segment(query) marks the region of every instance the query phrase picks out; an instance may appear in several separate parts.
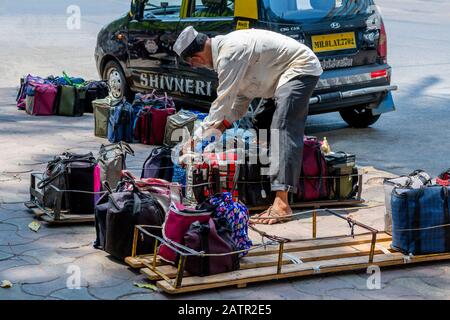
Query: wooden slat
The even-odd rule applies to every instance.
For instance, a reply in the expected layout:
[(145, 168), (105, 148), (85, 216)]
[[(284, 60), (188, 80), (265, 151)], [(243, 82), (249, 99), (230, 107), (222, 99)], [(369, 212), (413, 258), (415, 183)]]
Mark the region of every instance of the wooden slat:
[[(164, 265), (166, 266), (161, 266), (157, 267), (157, 271), (161, 272), (171, 279), (175, 279), (177, 274), (177, 270), (174, 266), (170, 265)], [(148, 280), (155, 281), (163, 279), (159, 276), (159, 275), (148, 268), (141, 268), (141, 273), (147, 276)], [(184, 277), (186, 277), (190, 276), (188, 272), (184, 272)]]
[[(357, 245), (361, 244), (370, 243), (372, 239), (371, 235), (363, 235), (361, 236), (355, 236), (355, 238), (347, 237), (339, 239), (311, 240), (295, 243), (289, 243), (285, 244), (285, 253), (321, 250), (322, 249), (342, 247)], [(256, 256), (266, 256), (272, 254), (278, 254), (278, 246), (268, 246), (266, 249), (262, 248), (251, 251), (249, 253), (245, 258)], [(130, 263), (126, 262), (132, 267), (137, 269), (145, 267), (145, 263), (151, 264), (151, 260), (147, 260), (146, 256), (140, 257), (142, 258), (129, 259)], [(391, 237), (383, 232), (377, 235), (377, 242), (391, 241)], [(127, 261), (128, 257), (125, 261)], [(143, 260), (139, 261), (139, 259)]]
[[(341, 247), (302, 252), (301, 254), (291, 254), (300, 259), (303, 263), (308, 262), (344, 258), (365, 256), (368, 261), (370, 249), (370, 244), (364, 244), (355, 246)], [(240, 270), (261, 268), (273, 266), (277, 266), (278, 260), (278, 254), (274, 254), (272, 255), (245, 257), (241, 259)], [(162, 268), (158, 268), (158, 270), (170, 278), (175, 278), (177, 274), (177, 269), (171, 265), (167, 265)], [(152, 273), (148, 280), (158, 280), (162, 279), (157, 273)], [(293, 264), (293, 261), (288, 257), (284, 256), (283, 265)], [(386, 242), (380, 242), (387, 247), (390, 245), (390, 240)], [(376, 250), (374, 254), (383, 254), (382, 250)]]
[[(240, 285), (257, 282), (306, 276), (346, 271), (366, 269), (369, 264), (366, 257), (355, 257), (353, 258), (346, 258), (315, 262), (311, 262), (298, 265), (289, 265), (284, 267), (281, 274), (276, 274), (276, 267), (272, 267), (243, 270), (206, 277), (188, 277), (183, 280), (183, 287), (175, 289), (166, 282), (162, 280), (157, 282), (157, 286), (166, 292), (175, 294), (203, 290), (227, 286)], [(375, 256), (374, 263), (369, 265), (378, 265), (380, 267), (400, 265), (407, 263), (415, 263), (431, 261), (446, 260), (450, 259), (450, 254), (440, 254), (414, 257), (408, 262), (401, 253), (392, 253), (392, 255), (387, 255), (381, 254)]]
[[(150, 264), (150, 266), (153, 262), (153, 255), (141, 255), (143, 256), (129, 257), (125, 258), (125, 263), (127, 263), (131, 268), (138, 269), (143, 268), (147, 265), (144, 264)], [(167, 263), (163, 261), (157, 257), (156, 265), (158, 266), (166, 264)]]
[[(324, 239), (310, 240), (299, 242), (286, 243), (284, 247), (284, 251), (288, 253), (322, 249), (340, 247), (356, 245), (368, 243), (372, 241), (372, 235), (362, 235), (360, 236), (355, 236), (355, 238), (349, 237), (342, 238), (336, 239)], [(260, 248), (249, 252), (247, 256), (265, 255), (270, 254), (274, 254), (278, 253), (278, 246), (274, 245), (275, 246), (268, 246), (265, 248)], [(391, 236), (385, 233), (379, 233), (377, 236), (377, 242), (391, 240)]]

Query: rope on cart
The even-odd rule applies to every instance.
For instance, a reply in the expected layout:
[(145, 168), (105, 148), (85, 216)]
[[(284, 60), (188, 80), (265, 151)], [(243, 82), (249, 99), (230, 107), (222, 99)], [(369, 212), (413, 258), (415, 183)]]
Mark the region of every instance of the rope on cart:
[[(209, 254), (203, 252), (199, 252), (185, 246), (179, 243), (169, 239), (165, 237), (162, 238), (147, 231), (142, 229), (145, 226), (140, 226), (139, 230), (145, 234), (154, 238), (160, 242), (168, 247), (175, 252), (183, 256), (187, 256), (210, 257), (218, 257), (238, 254), (243, 253), (247, 253), (268, 246), (272, 245), (274, 246), (280, 244), (277, 242), (267, 243), (251, 247), (251, 248), (227, 253)], [(183, 250), (187, 252), (181, 252), (180, 250)]]

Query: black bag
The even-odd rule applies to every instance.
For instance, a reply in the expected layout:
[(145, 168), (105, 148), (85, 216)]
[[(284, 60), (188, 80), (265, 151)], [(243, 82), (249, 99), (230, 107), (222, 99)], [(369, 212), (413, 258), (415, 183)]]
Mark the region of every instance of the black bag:
[(82, 102), (83, 106), (83, 111), (86, 113), (93, 113), (93, 108), (92, 103), (94, 100), (106, 98), (109, 94), (109, 88), (107, 82), (103, 81), (89, 81), (84, 87), (86, 92), (85, 94), (85, 98)]
[(165, 146), (153, 149), (151, 153), (144, 163), (141, 175), (141, 179), (150, 178), (155, 178), (162, 179), (168, 181), (172, 181), (174, 170), (174, 165), (172, 161), (171, 154), (171, 149)]
[[(106, 238), (105, 251), (118, 259), (123, 259), (131, 255), (134, 233), (134, 229), (136, 225), (141, 225), (162, 226), (165, 217), (164, 213), (154, 198), (149, 194), (140, 192), (133, 181), (123, 181), (118, 187), (116, 192), (109, 195), (109, 203), (106, 218)], [(139, 255), (152, 253), (154, 249), (154, 239), (144, 234), (139, 240), (136, 253)], [(133, 186), (133, 191), (122, 191), (125, 184), (129, 184)], [(161, 229), (149, 230), (161, 237)]]
[(109, 194), (104, 194), (99, 200), (96, 204), (95, 209), (95, 219), (96, 239), (94, 243), (94, 248), (98, 249), (105, 250), (106, 238), (106, 219), (109, 203), (108, 204)]
[[(199, 252), (203, 252), (207, 254), (224, 254), (233, 252), (237, 250), (232, 239), (231, 231), (227, 227), (227, 222), (223, 219), (210, 219), (208, 223), (202, 224), (197, 221), (191, 225), (184, 238), (185, 246)], [(185, 269), (191, 274), (199, 276), (207, 276), (221, 273), (234, 271), (239, 269), (239, 259), (238, 254), (229, 254), (231, 255), (214, 256), (210, 257), (190, 256), (186, 259)]]
[(62, 210), (70, 209), (71, 214), (94, 214), (95, 195), (93, 194), (94, 190), (94, 170), (97, 163), (92, 153), (84, 154), (63, 153), (62, 155), (56, 156), (53, 160), (49, 162), (43, 177), (42, 181), (38, 183), (37, 187), (43, 191), (44, 197), (44, 201), (43, 205), (48, 208), (54, 209), (58, 193), (52, 186), (62, 191), (66, 190), (81, 191), (83, 192), (63, 192), (61, 206)]
[[(71, 214), (80, 215), (89, 215), (94, 214), (95, 198), (94, 191), (94, 171), (97, 164), (95, 158), (88, 160), (81, 160), (70, 162), (67, 166), (67, 186), (68, 190), (79, 191), (84, 191), (82, 192), (67, 192), (69, 201)], [(88, 192), (90, 193), (83, 193)]]
[(240, 165), (239, 176), (238, 181), (239, 199), (248, 206), (266, 206), (272, 204), (275, 197), (275, 193), (271, 192), (271, 187), (270, 176), (262, 174), (265, 167), (261, 163), (257, 158), (257, 163), (253, 163), (250, 160), (250, 153), (259, 154), (259, 145), (257, 150), (247, 150), (245, 162)]

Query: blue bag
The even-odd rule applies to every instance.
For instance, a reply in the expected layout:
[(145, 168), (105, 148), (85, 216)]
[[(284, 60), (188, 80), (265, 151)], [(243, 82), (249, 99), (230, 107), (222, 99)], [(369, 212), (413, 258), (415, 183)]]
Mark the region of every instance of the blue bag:
[(450, 225), (449, 191), (447, 187), (435, 186), (424, 187), (418, 189), (394, 188), (391, 199), (393, 227), (392, 228), (392, 247), (406, 254), (418, 255), (450, 252)]
[(133, 134), (132, 111), (132, 105), (125, 100), (111, 107), (109, 119), (108, 124), (108, 139), (110, 143), (117, 143), (122, 141), (127, 142), (133, 142)]

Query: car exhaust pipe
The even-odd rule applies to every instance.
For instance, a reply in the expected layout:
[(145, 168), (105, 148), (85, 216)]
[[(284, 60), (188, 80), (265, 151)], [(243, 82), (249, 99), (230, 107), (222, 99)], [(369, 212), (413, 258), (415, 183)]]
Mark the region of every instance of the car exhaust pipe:
[(342, 100), (349, 98), (367, 95), (369, 94), (380, 93), (398, 90), (398, 86), (394, 85), (390, 86), (382, 86), (365, 88), (361, 89), (342, 92), (334, 92), (315, 96), (311, 98), (309, 104), (311, 105), (325, 103), (330, 102), (334, 102)]

